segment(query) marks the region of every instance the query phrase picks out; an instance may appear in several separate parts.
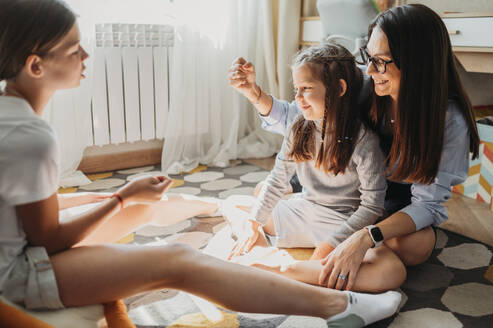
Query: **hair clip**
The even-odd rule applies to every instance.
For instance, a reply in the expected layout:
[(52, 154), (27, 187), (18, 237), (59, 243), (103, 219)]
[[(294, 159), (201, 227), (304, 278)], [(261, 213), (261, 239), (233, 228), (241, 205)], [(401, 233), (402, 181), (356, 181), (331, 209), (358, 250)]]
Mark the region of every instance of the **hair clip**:
[(337, 140), (337, 143), (342, 143), (344, 141), (350, 141), (353, 139), (350, 137), (344, 137), (344, 140), (340, 139)]

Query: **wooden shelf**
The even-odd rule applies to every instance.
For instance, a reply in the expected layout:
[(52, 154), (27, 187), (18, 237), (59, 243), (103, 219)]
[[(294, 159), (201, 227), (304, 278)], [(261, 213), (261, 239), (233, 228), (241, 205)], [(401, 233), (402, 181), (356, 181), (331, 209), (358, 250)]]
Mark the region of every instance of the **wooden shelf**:
[(439, 16), (442, 18), (460, 18), (479, 17), (491, 17), (493, 16), (493, 12), (472, 12), (468, 13), (454, 12), (446, 12)]

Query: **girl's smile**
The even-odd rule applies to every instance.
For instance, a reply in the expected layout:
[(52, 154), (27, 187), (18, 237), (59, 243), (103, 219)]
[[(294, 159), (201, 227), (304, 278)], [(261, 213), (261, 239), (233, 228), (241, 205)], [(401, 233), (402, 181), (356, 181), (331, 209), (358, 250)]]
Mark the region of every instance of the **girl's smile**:
[(318, 120), (323, 118), (325, 109), (325, 95), (326, 89), (322, 81), (315, 76), (312, 71), (315, 68), (307, 64), (303, 64), (293, 68), (293, 81), (296, 94), (296, 102), (298, 106), (307, 120)]

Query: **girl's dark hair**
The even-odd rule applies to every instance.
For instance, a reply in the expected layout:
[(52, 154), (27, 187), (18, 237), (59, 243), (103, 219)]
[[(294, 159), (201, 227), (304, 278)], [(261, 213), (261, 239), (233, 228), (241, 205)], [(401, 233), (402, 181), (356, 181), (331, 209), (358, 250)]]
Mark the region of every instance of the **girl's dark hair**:
[[(412, 4), (389, 9), (379, 14), (370, 26), (368, 36), (370, 37), (375, 27), (380, 28), (387, 37), (391, 54), (396, 66), (400, 69), (401, 75), (395, 122), (395, 132), (387, 159), (391, 175), (389, 179), (427, 184), (432, 183), (438, 172), (444, 141), (445, 121), (449, 98), (457, 101), (469, 128), (470, 138), (470, 150), (475, 158), (479, 153), (479, 138), (470, 101), (460, 80), (457, 68), (457, 61), (452, 51), (448, 32), (440, 16), (424, 5)], [(370, 119), (375, 128), (382, 122), (390, 104), (390, 97), (376, 97), (375, 104), (370, 112)]]
[[(357, 101), (363, 82), (363, 78), (361, 70), (357, 68), (354, 56), (345, 48), (336, 44), (325, 44), (301, 50), (295, 57), (293, 68), (305, 64), (312, 69), (312, 74), (322, 81), (326, 88), (325, 97), (325, 108), (322, 126), (322, 141), (315, 164), (317, 168), (321, 169), (325, 172), (331, 172), (336, 175), (344, 172), (348, 165), (358, 138), (361, 123)], [(293, 143), (289, 156), (298, 162), (313, 160), (316, 154), (315, 145), (315, 135), (316, 123), (300, 116), (294, 124), (291, 130)], [(346, 92), (340, 97), (341, 91), (340, 79), (345, 80), (347, 87)]]
[(0, 0), (0, 81), (15, 78), (21, 71), (28, 57), (32, 54), (37, 54), (41, 56), (47, 55), (52, 48), (61, 40), (72, 27), (76, 20), (76, 16), (67, 6), (64, 2), (57, 0)]

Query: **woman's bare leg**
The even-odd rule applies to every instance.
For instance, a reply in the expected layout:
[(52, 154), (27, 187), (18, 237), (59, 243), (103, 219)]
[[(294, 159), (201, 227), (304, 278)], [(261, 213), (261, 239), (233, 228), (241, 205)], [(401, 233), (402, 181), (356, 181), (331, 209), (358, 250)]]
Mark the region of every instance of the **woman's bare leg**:
[(434, 248), (436, 236), (432, 227), (428, 227), (413, 233), (400, 237), (392, 238), (384, 242), (406, 265), (416, 265), (425, 262), (430, 256)]
[(200, 214), (211, 214), (217, 210), (217, 204), (210, 203), (197, 200), (187, 200), (179, 196), (171, 196), (166, 200), (160, 201), (152, 205), (132, 205), (122, 210), (109, 219), (79, 244), (76, 246), (89, 245), (94, 245), (103, 243), (114, 242), (134, 231), (140, 227), (150, 223), (163, 226), (170, 225), (180, 222)]
[[(361, 292), (381, 292), (397, 288), (405, 281), (406, 275), (406, 271), (405, 267), (398, 257), (386, 246), (382, 246), (368, 251), (358, 272), (353, 290)], [(322, 266), (321, 262), (317, 260), (311, 261), (301, 261), (289, 266), (286, 271), (280, 272), (279, 268), (274, 268), (261, 265), (253, 265), (256, 267), (285, 276), (286, 277), (314, 285), (318, 285), (318, 279)]]
[(177, 244), (160, 247), (154, 247), (119, 245), (104, 245), (73, 248), (51, 257), (62, 302), (67, 306), (79, 306), (106, 302), (127, 297), (141, 292), (165, 288), (180, 289), (200, 296), (232, 310), (246, 312), (285, 314), (317, 316), (325, 319), (344, 310), (347, 305), (347, 296), (342, 292), (312, 286), (263, 271), (226, 262), (204, 255), (185, 246)]

